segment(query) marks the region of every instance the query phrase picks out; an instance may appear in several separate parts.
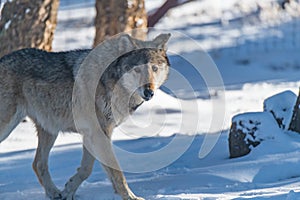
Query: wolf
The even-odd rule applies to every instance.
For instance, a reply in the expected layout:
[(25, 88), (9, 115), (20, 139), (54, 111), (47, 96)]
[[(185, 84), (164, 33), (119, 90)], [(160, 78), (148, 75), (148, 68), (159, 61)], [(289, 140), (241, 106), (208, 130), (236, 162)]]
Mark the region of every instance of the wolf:
[[(168, 76), (170, 64), (166, 52), (166, 44), (171, 34), (161, 34), (152, 40), (146, 41), (135, 39), (127, 34), (121, 34), (103, 43), (97, 51), (90, 49), (61, 52), (48, 52), (31, 48), (18, 50), (0, 58), (0, 142), (7, 138), (14, 128), (27, 116), (34, 122), (37, 131), (38, 145), (32, 166), (40, 183), (44, 187), (45, 193), (50, 199), (63, 199), (70, 200), (75, 198), (75, 192), (80, 185), (91, 173), (95, 159), (100, 161), (113, 185), (114, 190), (125, 200), (139, 200), (144, 198), (136, 196), (130, 189), (114, 154), (110, 138), (114, 128), (120, 124), (141, 105), (152, 98), (156, 90), (164, 83)], [(77, 173), (67, 181), (63, 190), (59, 190), (52, 181), (48, 168), (48, 161), (49, 153), (60, 131), (65, 132), (79, 132), (83, 137), (83, 151), (81, 166), (77, 169)], [(98, 58), (90, 69), (86, 61), (90, 54)], [(95, 87), (92, 99), (87, 98), (89, 89)], [(85, 84), (92, 79), (96, 79), (96, 87)], [(95, 111), (96, 121), (90, 120), (93, 111)], [(80, 111), (74, 113), (74, 108)], [(89, 110), (90, 106), (95, 110)]]

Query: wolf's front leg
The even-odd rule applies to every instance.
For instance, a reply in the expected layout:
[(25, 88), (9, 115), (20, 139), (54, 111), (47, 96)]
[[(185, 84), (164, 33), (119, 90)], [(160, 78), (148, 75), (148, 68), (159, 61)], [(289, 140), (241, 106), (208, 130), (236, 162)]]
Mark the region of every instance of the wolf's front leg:
[(137, 197), (134, 194), (129, 188), (124, 175), (123, 174), (117, 161), (112, 148), (110, 139), (104, 134), (103, 133), (99, 133), (99, 134), (88, 135), (84, 136), (83, 141), (84, 145), (91, 154), (98, 160), (102, 163), (104, 167), (107, 172), (110, 179), (111, 180), (115, 190), (124, 200), (143, 200), (143, 198)]
[(126, 179), (122, 171), (109, 167), (103, 164), (103, 166), (105, 169), (111, 181), (116, 192), (125, 200), (144, 200), (144, 199), (140, 197), (136, 197), (132, 191), (130, 189), (126, 181)]

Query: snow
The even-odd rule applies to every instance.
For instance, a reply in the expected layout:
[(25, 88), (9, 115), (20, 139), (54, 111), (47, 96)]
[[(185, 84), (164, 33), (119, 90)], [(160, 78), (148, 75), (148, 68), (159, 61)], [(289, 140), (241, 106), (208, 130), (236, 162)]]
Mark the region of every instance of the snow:
[(280, 130), (276, 121), (273, 116), (270, 112), (247, 112), (249, 113), (245, 113), (237, 115), (231, 120), (237, 124), (237, 129), (244, 131), (242, 132), (244, 133), (253, 132), (253, 135), (249, 134), (248, 133), (244, 141), (255, 141), (260, 142), (266, 140), (273, 139), (277, 136), (280, 131)]
[(6, 31), (9, 27), (11, 23), (11, 20), (10, 20), (6, 22), (4, 26), (4, 28)]
[[(295, 4), (291, 9), (292, 17), (276, 7), (275, 1), (236, 0), (220, 1), (203, 0), (189, 3), (169, 11), (150, 33), (150, 38), (160, 32), (171, 32), (172, 36), (168, 46), (169, 55), (172, 67), (169, 80), (151, 101), (145, 103), (120, 127), (113, 132), (114, 147), (131, 188), (136, 194), (148, 199), (274, 199), (300, 199), (300, 134), (280, 129), (269, 110), (273, 110), (280, 117), (284, 116), (284, 125), (288, 123), (300, 82), (300, 62), (299, 58), (300, 42), (299, 30), (300, 26)], [(28, 120), (19, 125), (7, 139), (0, 144), (0, 199), (45, 199), (45, 195), (31, 167), (34, 156), (37, 140), (33, 124)], [(92, 47), (94, 33), (93, 20), (95, 13), (92, 0), (84, 0), (68, 1), (61, 1), (58, 16), (58, 22), (53, 47), (57, 51)], [(55, 183), (62, 188), (67, 180), (76, 170), (80, 163), (81, 154), (81, 137), (77, 134), (65, 133), (60, 135), (50, 156), (50, 170)], [(232, 120), (250, 119), (263, 122), (259, 129), (257, 137), (263, 140), (260, 145), (252, 149), (250, 154), (241, 158), (229, 159), (228, 134)], [(95, 163), (93, 174), (78, 188), (77, 199), (120, 199), (114, 192), (106, 175), (98, 163)], [(165, 1), (159, 0), (146, 0), (146, 9), (151, 12)]]

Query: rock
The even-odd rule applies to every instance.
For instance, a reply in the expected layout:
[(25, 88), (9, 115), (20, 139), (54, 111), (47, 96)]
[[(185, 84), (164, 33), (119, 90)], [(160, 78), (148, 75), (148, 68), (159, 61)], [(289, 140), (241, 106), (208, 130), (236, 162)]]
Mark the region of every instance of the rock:
[(287, 91), (282, 92), (265, 99), (264, 104), (264, 111), (269, 112), (273, 115), (277, 122), (279, 127), (282, 129), (287, 130), (289, 127), (290, 122), (292, 118), (294, 106), (296, 102), (297, 98), (297, 96), (291, 91), (287, 90)]
[(249, 154), (251, 150), (261, 144), (265, 140), (273, 139), (277, 133), (279, 129), (278, 125), (272, 114), (269, 112), (252, 112), (250, 113), (245, 113), (237, 115), (232, 119), (232, 123), (231, 128), (229, 134), (229, 146), (230, 158), (234, 158), (243, 156)]

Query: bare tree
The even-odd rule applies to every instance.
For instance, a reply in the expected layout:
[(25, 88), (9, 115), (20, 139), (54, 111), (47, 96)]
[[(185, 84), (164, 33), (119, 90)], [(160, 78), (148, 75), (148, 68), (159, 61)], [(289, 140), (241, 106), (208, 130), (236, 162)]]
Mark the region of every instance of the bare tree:
[(52, 43), (55, 27), (56, 29), (57, 12), (59, 4), (59, 0), (15, 0), (11, 1), (7, 1), (4, 6), (1, 13), (0, 28), (0, 57), (15, 50), (23, 48), (32, 47), (46, 50), (51, 52), (52, 48)]
[(106, 37), (114, 35), (123, 32), (131, 32), (132, 36), (141, 39), (145, 39), (146, 35), (146, 31), (132, 31), (134, 29), (142, 29), (147, 27), (147, 17), (144, 0), (106, 0), (108, 1), (100, 0), (96, 0), (96, 12), (97, 12), (95, 20), (96, 36), (95, 34), (94, 47), (106, 38)]
[(171, 9), (178, 6), (194, 1), (196, 0), (166, 0), (162, 6), (157, 9), (154, 13), (148, 16), (148, 27), (154, 27), (157, 22)]

